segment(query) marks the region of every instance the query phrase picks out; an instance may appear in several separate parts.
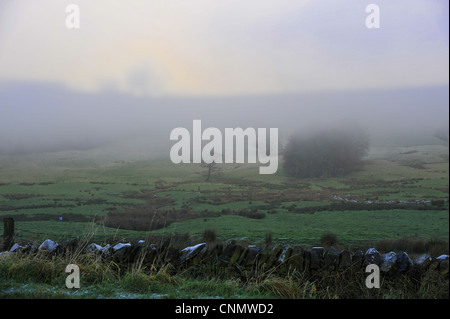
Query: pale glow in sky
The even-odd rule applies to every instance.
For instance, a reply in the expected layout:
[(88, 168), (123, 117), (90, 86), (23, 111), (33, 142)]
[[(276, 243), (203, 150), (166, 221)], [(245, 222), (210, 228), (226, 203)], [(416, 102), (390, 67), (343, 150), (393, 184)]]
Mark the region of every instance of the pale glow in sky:
[[(176, 95), (231, 95), (292, 93), (380, 88), (403, 88), (440, 85), (448, 85), (448, 1), (432, 0), (365, 1), (257, 0), (126, 0), (75, 0), (71, 1), (51, 0), (3, 0), (0, 4), (0, 81), (30, 81), (58, 83), (76, 90), (91, 92), (114, 90), (132, 94), (153, 96)], [(72, 2), (80, 7), (80, 29), (68, 29), (65, 24), (67, 14), (64, 9)], [(380, 8), (380, 29), (366, 29), (366, 5), (376, 3)]]

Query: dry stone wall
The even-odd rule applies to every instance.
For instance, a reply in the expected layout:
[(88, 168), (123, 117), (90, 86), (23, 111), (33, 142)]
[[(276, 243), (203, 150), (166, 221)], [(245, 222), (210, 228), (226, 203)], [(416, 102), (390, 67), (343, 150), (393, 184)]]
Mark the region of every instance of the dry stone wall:
[(179, 244), (175, 245), (169, 240), (158, 244), (150, 243), (142, 240), (135, 243), (118, 243), (113, 245), (109, 244), (102, 246), (95, 243), (81, 244), (77, 239), (70, 239), (63, 245), (48, 239), (39, 245), (29, 244), (22, 246), (16, 243), (9, 251), (0, 252), (0, 255), (7, 255), (17, 253), (37, 253), (41, 252), (53, 255), (60, 255), (69, 254), (76, 251), (88, 254), (95, 254), (107, 261), (111, 260), (125, 267), (138, 261), (146, 265), (161, 266), (171, 264), (176, 269), (206, 265), (214, 265), (232, 270), (272, 270), (282, 275), (295, 270), (304, 272), (337, 271), (352, 267), (364, 271), (365, 267), (370, 264), (378, 265), (382, 273), (390, 275), (423, 273), (430, 270), (439, 272), (443, 276), (448, 276), (449, 264), (449, 255), (443, 255), (435, 257), (425, 254), (412, 259), (407, 252), (394, 252), (380, 253), (376, 248), (371, 248), (364, 252), (360, 251), (351, 252), (347, 250), (340, 250), (335, 247), (314, 247), (306, 249), (299, 245), (285, 245), (279, 244), (263, 247), (255, 245), (245, 245), (239, 244), (234, 241), (213, 244), (201, 243), (185, 247)]

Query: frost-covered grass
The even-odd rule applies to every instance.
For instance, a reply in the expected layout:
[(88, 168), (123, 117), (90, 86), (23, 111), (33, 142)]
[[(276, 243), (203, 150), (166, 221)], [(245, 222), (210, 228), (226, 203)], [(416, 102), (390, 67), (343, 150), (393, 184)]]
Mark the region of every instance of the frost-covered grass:
[[(173, 274), (165, 267), (158, 269), (151, 267), (151, 269), (141, 268), (137, 265), (121, 268), (112, 262), (103, 262), (93, 257), (79, 256), (77, 260), (70, 260), (66, 257), (50, 257), (43, 255), (8, 254), (0, 256), (0, 298), (27, 298), (90, 299), (144, 299), (187, 298), (255, 298), (274, 297), (261, 292), (255, 287), (251, 289), (243, 289), (245, 283), (234, 280), (227, 280), (210, 278), (206, 280), (191, 277), (190, 274)], [(67, 288), (65, 267), (69, 262), (78, 264), (80, 271), (80, 288)]]
[(346, 298), (356, 299), (367, 298), (414, 299), (420, 298), (433, 299), (448, 299), (448, 278), (435, 271), (426, 273), (419, 282), (403, 275), (392, 277), (383, 275), (380, 289), (367, 289), (364, 283), (365, 275), (361, 267), (357, 269), (351, 268), (339, 271), (324, 271), (313, 275), (298, 271), (291, 271), (282, 276), (269, 271), (250, 274), (245, 271), (239, 275), (235, 272), (224, 270), (219, 271), (212, 266), (192, 268), (174, 274), (168, 267), (147, 269), (133, 266), (131, 268), (115, 269), (111, 264), (100, 262), (91, 258), (79, 259), (80, 275), (80, 288), (67, 288), (65, 284), (66, 274), (63, 269), (67, 260), (63, 258), (34, 257), (17, 254), (0, 256), (0, 298), (65, 299), (262, 299), (266, 298), (277, 299), (323, 299)]

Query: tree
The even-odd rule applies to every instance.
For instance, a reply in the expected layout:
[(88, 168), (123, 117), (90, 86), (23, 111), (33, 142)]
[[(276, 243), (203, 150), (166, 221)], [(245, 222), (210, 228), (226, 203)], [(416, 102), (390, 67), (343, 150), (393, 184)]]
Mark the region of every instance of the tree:
[(367, 153), (369, 145), (369, 140), (368, 136), (363, 130), (355, 127), (349, 128), (327, 129), (308, 136), (296, 135), (292, 136), (285, 147), (284, 154), (284, 168), (289, 175), (297, 178), (342, 176), (359, 168), (362, 164), (362, 159)]

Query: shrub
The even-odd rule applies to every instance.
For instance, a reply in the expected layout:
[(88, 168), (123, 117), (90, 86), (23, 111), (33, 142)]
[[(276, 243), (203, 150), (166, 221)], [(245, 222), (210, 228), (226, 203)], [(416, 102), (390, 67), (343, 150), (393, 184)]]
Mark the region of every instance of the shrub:
[(204, 241), (209, 244), (210, 243), (212, 243), (216, 241), (217, 237), (216, 231), (213, 229), (205, 229), (205, 231), (203, 233), (203, 241)]
[(321, 245), (328, 246), (335, 246), (338, 242), (337, 235), (331, 232), (326, 232), (321, 235), (320, 240)]

